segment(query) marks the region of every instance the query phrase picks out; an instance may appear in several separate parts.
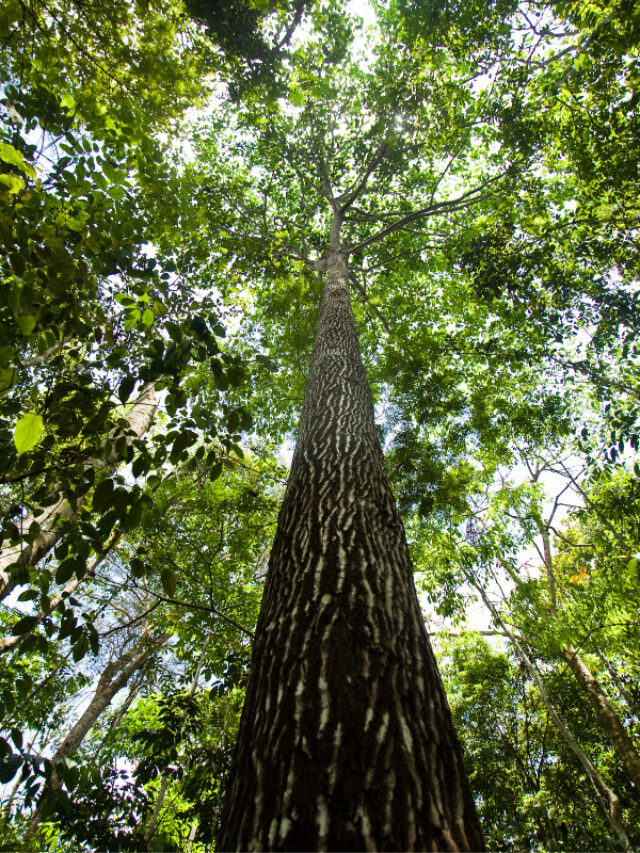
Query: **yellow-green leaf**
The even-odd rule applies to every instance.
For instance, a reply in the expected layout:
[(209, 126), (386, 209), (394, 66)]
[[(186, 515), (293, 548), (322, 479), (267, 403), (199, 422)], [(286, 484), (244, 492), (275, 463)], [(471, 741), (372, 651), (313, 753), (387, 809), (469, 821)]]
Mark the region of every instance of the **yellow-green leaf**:
[(16, 317), (16, 321), (23, 335), (27, 336), (31, 334), (36, 324), (36, 317), (32, 315), (19, 315)]
[(61, 106), (70, 109), (68, 110), (73, 110), (76, 105), (76, 101), (70, 93), (66, 93), (62, 95), (60, 100)]
[(10, 144), (5, 142), (0, 142), (0, 160), (17, 167), (30, 178), (36, 178), (36, 173), (34, 167), (29, 163), (25, 161), (24, 157), (20, 151)]
[(11, 194), (16, 194), (22, 191), (26, 185), (23, 179), (13, 174), (0, 174), (0, 190), (3, 189)]
[(20, 418), (17, 423), (14, 432), (14, 443), (19, 454), (26, 452), (38, 444), (42, 437), (44, 432), (44, 426), (42, 416), (31, 413), (27, 413)]

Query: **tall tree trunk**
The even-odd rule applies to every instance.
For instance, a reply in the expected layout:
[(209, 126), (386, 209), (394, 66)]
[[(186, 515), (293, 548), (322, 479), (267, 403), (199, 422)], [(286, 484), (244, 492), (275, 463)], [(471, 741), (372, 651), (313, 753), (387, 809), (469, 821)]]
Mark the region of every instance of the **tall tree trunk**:
[(133, 646), (125, 652), (116, 660), (107, 664), (98, 681), (94, 695), (84, 712), (57, 749), (52, 758), (52, 773), (28, 825), (27, 837), (31, 836), (37, 829), (44, 816), (48, 800), (61, 786), (61, 780), (56, 768), (62, 761), (76, 752), (88, 732), (111, 702), (116, 693), (126, 685), (130, 677), (142, 667), (153, 653), (170, 638), (170, 633), (166, 632), (154, 640), (150, 640), (147, 633)]
[[(576, 648), (571, 643), (560, 649), (559, 654), (567, 663), (580, 689), (594, 710), (602, 728), (622, 762), (638, 791), (640, 791), (640, 757), (633, 742), (601, 685), (588, 667)], [(549, 592), (550, 606), (547, 613), (552, 620), (556, 617), (558, 606), (556, 585), (549, 527), (541, 525), (539, 529), (543, 544), (542, 554)], [(500, 564), (505, 568), (507, 564), (498, 557)], [(518, 585), (521, 579), (511, 576)]]
[[(36, 516), (30, 514), (22, 520), (22, 526), (26, 533), (33, 522), (37, 523), (40, 529), (33, 543), (15, 546), (2, 544), (0, 548), (0, 601), (9, 595), (15, 587), (28, 580), (28, 566), (34, 566), (53, 549), (60, 538), (62, 529), (61, 523), (73, 520), (78, 516), (78, 510), (60, 494), (56, 502)], [(127, 448), (147, 431), (154, 419), (161, 397), (161, 392), (157, 390), (155, 383), (149, 383), (143, 388), (127, 416), (127, 427), (125, 431), (125, 444)], [(122, 454), (116, 452), (113, 440), (123, 431), (119, 428), (104, 444), (106, 452), (104, 457), (88, 459), (85, 467), (99, 470), (106, 468), (114, 469), (122, 460)]]
[(272, 551), (233, 766), (229, 778), (217, 850), (370, 850), (482, 850), (484, 845), (447, 702), (420, 611), (402, 523), (393, 500), (374, 423), (373, 409), (349, 298), (347, 265), (339, 243), (339, 220), (334, 218), (331, 247), (325, 261), (326, 279), (297, 444)]

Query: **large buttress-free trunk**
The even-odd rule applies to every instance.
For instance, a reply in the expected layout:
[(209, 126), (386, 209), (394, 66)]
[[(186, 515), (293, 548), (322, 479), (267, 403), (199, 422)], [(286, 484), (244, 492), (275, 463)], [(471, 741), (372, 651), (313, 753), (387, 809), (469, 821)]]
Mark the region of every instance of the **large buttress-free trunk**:
[(349, 299), (347, 265), (335, 242), (326, 262), (327, 274), (296, 450), (275, 537), (256, 635), (247, 692), (217, 850), (481, 850), (483, 843), (448, 706), (420, 612), (403, 527), (389, 487)]

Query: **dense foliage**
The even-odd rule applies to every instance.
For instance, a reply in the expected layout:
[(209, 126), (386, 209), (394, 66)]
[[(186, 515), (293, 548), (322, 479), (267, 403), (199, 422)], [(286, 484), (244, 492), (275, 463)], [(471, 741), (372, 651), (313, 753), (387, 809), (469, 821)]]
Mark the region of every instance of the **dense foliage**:
[(640, 545), (638, 204), (640, 10), (625, 0), (562, 2), (386, 0), (358, 7), (368, 25), (333, 1), (204, 3), (54, 0), (27, 5), (11, 0), (0, 9), (0, 507), (2, 516), (0, 681), (2, 849), (211, 849), (238, 718), (261, 588), (304, 388), (321, 283), (315, 264), (328, 239), (331, 200), (343, 203), (355, 311), (391, 481), (403, 514), (422, 601), (433, 633), (490, 849), (511, 850), (618, 849), (640, 844), (638, 729), (640, 722)]

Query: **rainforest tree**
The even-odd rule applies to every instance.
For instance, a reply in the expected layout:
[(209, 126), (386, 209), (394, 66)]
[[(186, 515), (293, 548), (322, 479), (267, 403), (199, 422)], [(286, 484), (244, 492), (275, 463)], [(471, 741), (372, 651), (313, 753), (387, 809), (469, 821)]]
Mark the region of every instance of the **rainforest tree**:
[[(612, 845), (635, 843), (631, 775), (635, 765), (626, 645), (631, 635), (615, 625), (612, 601), (634, 588), (634, 541), (623, 526), (606, 534), (592, 521), (578, 536), (545, 511), (543, 481), (551, 462), (533, 468), (531, 484), (516, 483), (526, 459), (579, 457), (582, 470), (570, 484), (585, 506), (594, 505), (618, 461), (630, 477), (638, 441), (635, 172), (628, 167), (636, 141), (637, 23), (625, 4), (378, 3), (368, 32), (335, 3), (114, 4), (101, 10), (61, 4), (30, 18), (16, 5), (6, 14), (2, 235), (7, 300), (2, 306), (4, 778), (14, 786), (5, 812), (9, 820), (36, 807), (32, 831), (45, 838), (48, 831), (91, 846), (210, 843), (217, 833), (221, 848), (474, 847), (482, 844), (454, 733), (423, 626), (420, 603), (458, 620), (474, 589), (526, 671), (525, 702), (535, 702), (536, 726), (558, 725), (559, 778), (577, 780), (597, 833), (613, 833)], [(587, 836), (549, 820), (521, 821), (494, 803), (479, 778), (475, 792), (487, 838), (495, 845), (534, 845), (536, 833), (579, 847)], [(280, 500), (281, 475), (270, 456), (302, 417), (269, 569), (261, 618), (254, 632), (255, 607), (270, 541), (271, 516), (261, 536), (248, 521), (261, 504)], [(75, 757), (62, 752), (72, 730), (62, 722), (65, 697), (82, 687), (91, 707), (103, 710), (74, 743)], [(577, 675), (572, 689), (560, 689), (558, 670), (589, 672), (616, 719), (617, 754)], [(220, 798), (247, 669), (249, 645), (256, 638), (235, 759), (224, 810)], [(517, 770), (532, 796), (554, 776), (515, 747)], [(615, 562), (601, 561), (602, 573), (582, 571), (579, 556), (609, 534)], [(570, 629), (583, 586), (601, 642)], [(496, 691), (499, 719), (519, 719), (512, 688)], [(201, 104), (215, 92), (190, 132), (180, 120), (187, 103)], [(474, 675), (459, 678), (473, 711), (483, 706)], [(111, 678), (139, 647), (143, 656), (125, 680)], [(478, 666), (509, 680), (491, 656), (478, 651)], [(519, 550), (540, 545), (540, 563), (532, 569)], [(112, 712), (90, 698), (114, 688)], [(513, 596), (494, 599), (505, 577)], [(174, 696), (170, 684), (176, 672), (185, 689)], [(100, 756), (109, 756), (111, 772), (99, 773)], [(411, 558), (423, 597), (416, 599)]]

